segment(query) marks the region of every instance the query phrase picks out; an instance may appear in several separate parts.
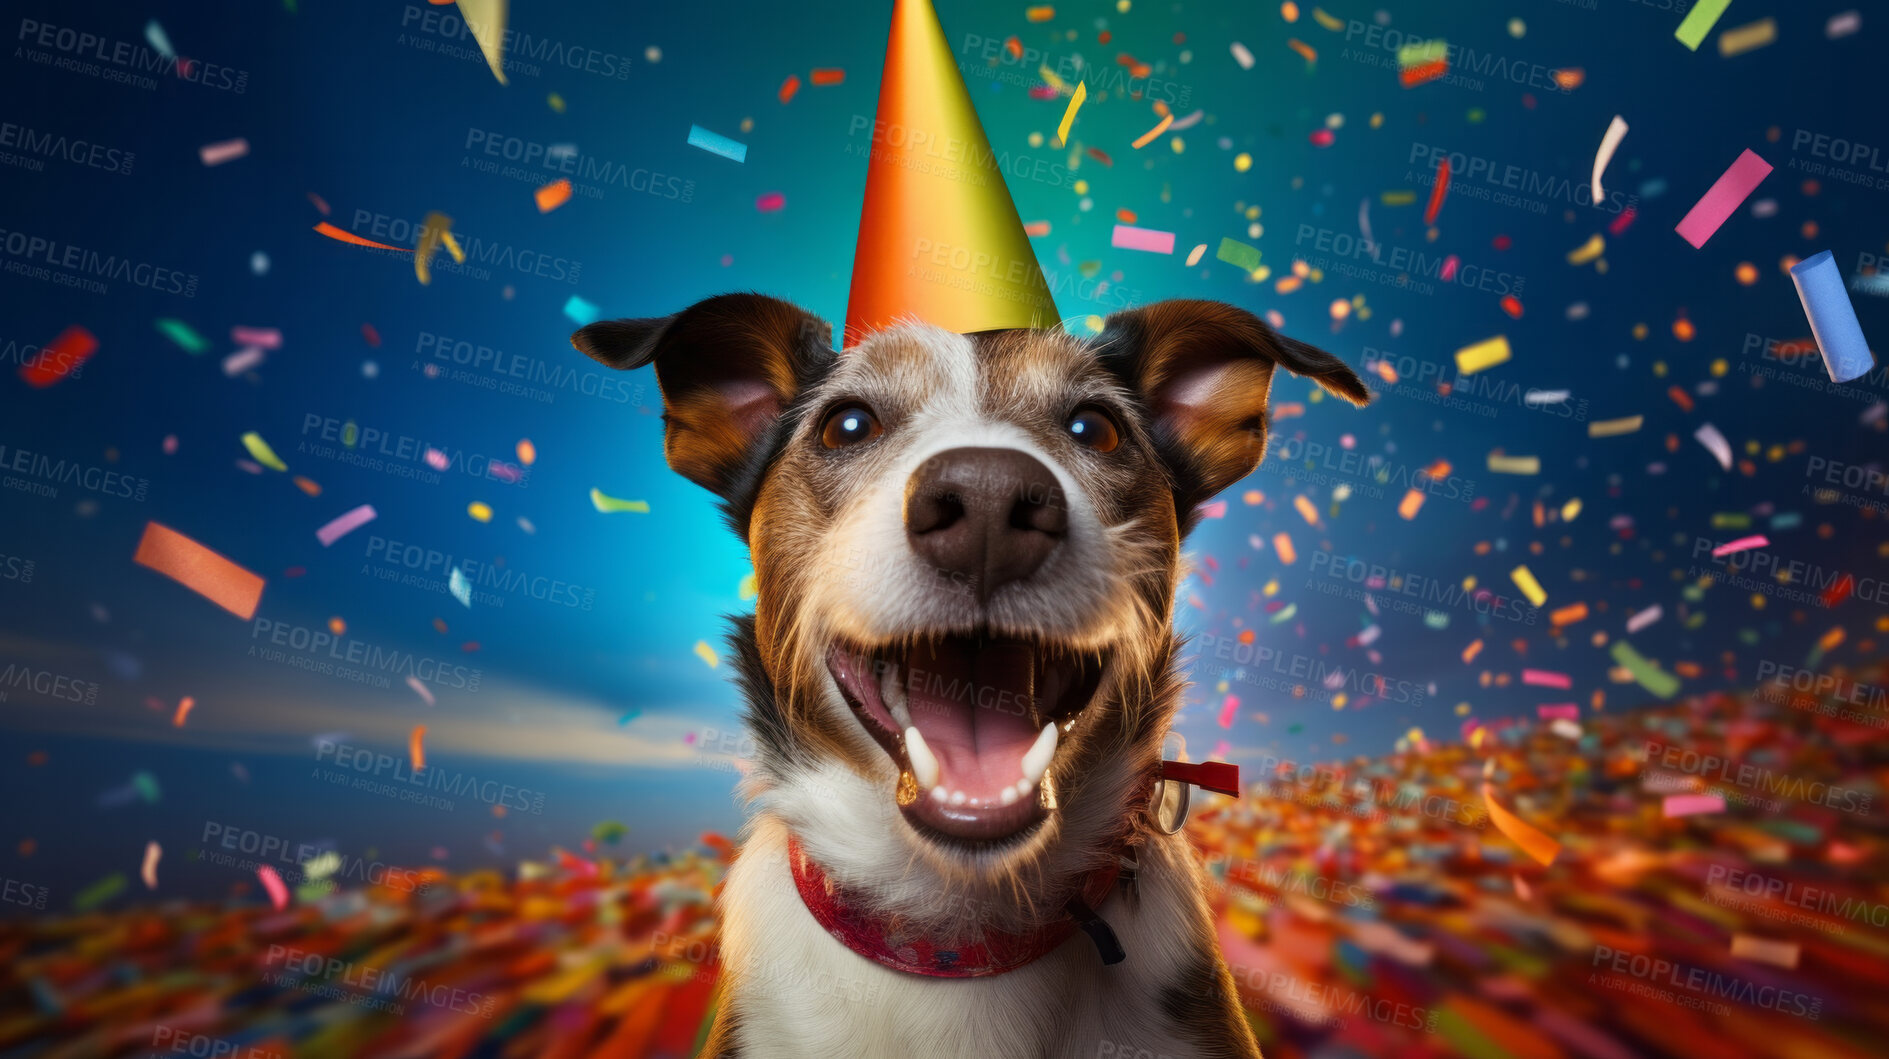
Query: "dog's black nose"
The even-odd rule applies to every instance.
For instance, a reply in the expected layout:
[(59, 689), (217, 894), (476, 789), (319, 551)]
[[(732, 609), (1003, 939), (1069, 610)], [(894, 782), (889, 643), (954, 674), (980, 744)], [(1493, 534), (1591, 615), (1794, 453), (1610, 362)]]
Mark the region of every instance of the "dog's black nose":
[(1028, 577), (1044, 563), (1068, 529), (1067, 500), (1051, 470), (1026, 452), (1008, 448), (964, 447), (942, 451), (924, 462), (907, 481), (904, 514), (908, 537), (916, 553), (943, 571), (972, 578), (980, 599), (987, 600), (996, 587)]

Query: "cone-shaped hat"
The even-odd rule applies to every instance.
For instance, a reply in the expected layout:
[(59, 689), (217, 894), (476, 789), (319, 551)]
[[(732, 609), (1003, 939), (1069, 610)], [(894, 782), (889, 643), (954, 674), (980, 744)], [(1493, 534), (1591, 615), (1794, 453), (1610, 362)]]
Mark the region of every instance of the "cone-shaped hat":
[(960, 333), (1001, 328), (1054, 326), (1060, 319), (1032, 249), (930, 0), (896, 0), (873, 136), (845, 330), (847, 346), (895, 322), (913, 318)]

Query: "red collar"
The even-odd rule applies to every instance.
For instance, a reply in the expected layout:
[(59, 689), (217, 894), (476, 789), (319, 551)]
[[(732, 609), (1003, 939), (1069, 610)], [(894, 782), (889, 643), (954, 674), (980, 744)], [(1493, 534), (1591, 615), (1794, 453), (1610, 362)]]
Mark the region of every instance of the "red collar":
[[(788, 851), (791, 871), (802, 902), (829, 935), (854, 952), (892, 970), (932, 977), (965, 978), (997, 975), (1025, 966), (1057, 948), (1081, 928), (1092, 935), (1106, 964), (1120, 961), (1122, 955), (1110, 929), (1094, 912), (1111, 893), (1121, 873), (1120, 857), (1088, 876), (1065, 916), (1032, 931), (1019, 933), (985, 929), (978, 939), (928, 937), (896, 917), (874, 913), (834, 882), (791, 836)], [(1238, 796), (1237, 766), (1215, 763), (1188, 765), (1176, 762), (1163, 762), (1159, 775)], [(1122, 845), (1135, 830), (1129, 821)]]

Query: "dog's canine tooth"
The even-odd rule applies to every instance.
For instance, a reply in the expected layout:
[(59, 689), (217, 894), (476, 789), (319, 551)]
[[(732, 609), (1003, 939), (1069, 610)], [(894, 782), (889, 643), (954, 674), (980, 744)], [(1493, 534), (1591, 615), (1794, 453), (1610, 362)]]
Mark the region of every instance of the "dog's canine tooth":
[(1015, 803), (1020, 796), (1015, 786), (1006, 786), (1001, 792), (999, 799), (1001, 805), (1006, 807)]
[(1034, 786), (1046, 772), (1056, 750), (1058, 739), (1058, 729), (1054, 723), (1046, 724), (1034, 743), (1022, 758), (1023, 778), (1030, 786)]
[(906, 727), (904, 734), (906, 751), (912, 767), (914, 777), (921, 789), (929, 790), (937, 787), (940, 771), (936, 757), (927, 745), (921, 732), (914, 726)]
[(909, 729), (911, 725), (908, 691), (901, 668), (897, 663), (888, 661), (882, 663), (881, 686), (881, 701), (897, 723)]

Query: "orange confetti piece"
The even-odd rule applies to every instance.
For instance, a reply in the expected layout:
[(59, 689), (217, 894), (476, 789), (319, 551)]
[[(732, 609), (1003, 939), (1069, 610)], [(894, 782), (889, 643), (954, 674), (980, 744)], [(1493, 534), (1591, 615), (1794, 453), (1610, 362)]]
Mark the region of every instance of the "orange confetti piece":
[(321, 485), (303, 476), (294, 476), (293, 481), (295, 485), (310, 497), (318, 497), (322, 491)]
[(1308, 524), (1315, 526), (1319, 524), (1318, 514), (1315, 506), (1309, 498), (1303, 495), (1294, 497), (1294, 508)]
[(1560, 843), (1514, 814), (1496, 799), (1492, 785), (1485, 782), (1482, 787), (1483, 796), (1492, 821), (1502, 833), (1516, 843), (1525, 852), (1544, 866), (1551, 865), (1556, 858), (1561, 847)]
[(1051, 230), (1051, 223), (1047, 221), (1035, 221), (1026, 223), (1024, 227), (1026, 235), (1032, 237), (1043, 237), (1049, 235)]
[(1464, 664), (1470, 664), (1479, 654), (1483, 647), (1483, 642), (1480, 638), (1471, 642), (1463, 651), (1461, 657)]
[(521, 464), (528, 466), (533, 465), (537, 457), (537, 451), (533, 442), (529, 439), (520, 439), (516, 445), (516, 454)]
[(26, 383), (35, 388), (47, 388), (78, 368), (97, 350), (97, 340), (85, 327), (72, 325), (64, 330), (31, 361), (22, 365), (19, 374)]
[(1005, 47), (1014, 60), (1021, 60), (1023, 56), (1023, 48), (1018, 37), (1013, 35), (1005, 40)]
[(1411, 488), (1405, 495), (1399, 505), (1398, 510), (1400, 516), (1406, 520), (1414, 520), (1424, 503), (1425, 495), (1420, 489)]
[(264, 578), (240, 566), (191, 538), (151, 520), (147, 525), (133, 558), (134, 562), (167, 576), (245, 620), (253, 618), (266, 582)]
[(1125, 224), (1135, 224), (1137, 220), (1137, 214), (1133, 211), (1125, 209), (1118, 209), (1116, 215), (1118, 221)]
[(810, 71), (810, 82), (815, 86), (829, 86), (843, 83), (845, 79), (845, 70), (836, 68), (821, 68)]
[(1522, 317), (1524, 309), (1519, 299), (1513, 295), (1507, 295), (1502, 298), (1500, 304), (1501, 309), (1513, 318), (1518, 319)]
[(1054, 7), (1045, 5), (1027, 8), (1025, 14), (1027, 20), (1031, 22), (1044, 22), (1053, 19), (1055, 14)]
[(173, 727), (183, 727), (188, 716), (195, 704), (194, 697), (185, 696), (180, 701), (173, 717)]
[(783, 104), (790, 102), (798, 92), (801, 82), (797, 75), (789, 75), (782, 84), (778, 93), (779, 101)]
[(1293, 37), (1287, 41), (1287, 45), (1303, 57), (1309, 65), (1316, 64), (1317, 58), (1316, 50), (1309, 45)]
[(412, 252), (410, 248), (403, 248), (373, 241), (355, 235), (324, 221), (319, 223), (314, 227), (314, 231), (334, 240), (355, 245), (401, 252)]
[(1589, 608), (1583, 601), (1559, 608), (1551, 612), (1551, 623), (1556, 626), (1566, 626), (1585, 620), (1589, 615)]
[(1676, 385), (1669, 388), (1667, 394), (1672, 401), (1684, 411), (1689, 412), (1693, 411), (1694, 403), (1689, 394), (1682, 388)]
[(1441, 77), (1448, 73), (1449, 67), (1447, 59), (1442, 59), (1415, 65), (1400, 70), (1400, 78), (1403, 86), (1407, 88), (1416, 86)]
[(549, 213), (568, 202), (572, 194), (572, 185), (568, 178), (563, 178), (551, 183), (540, 187), (533, 193), (540, 213)]
[(413, 768), (416, 772), (425, 768), (425, 755), (424, 740), (427, 730), (426, 725), (419, 725), (414, 727), (410, 735), (409, 744), (410, 756)]
[(1274, 548), (1283, 563), (1290, 564), (1296, 562), (1296, 551), (1288, 534), (1280, 531), (1273, 539)]
[(1166, 131), (1173, 124), (1174, 118), (1170, 112), (1154, 127), (1133, 141), (1132, 145), (1133, 149), (1140, 149)]

